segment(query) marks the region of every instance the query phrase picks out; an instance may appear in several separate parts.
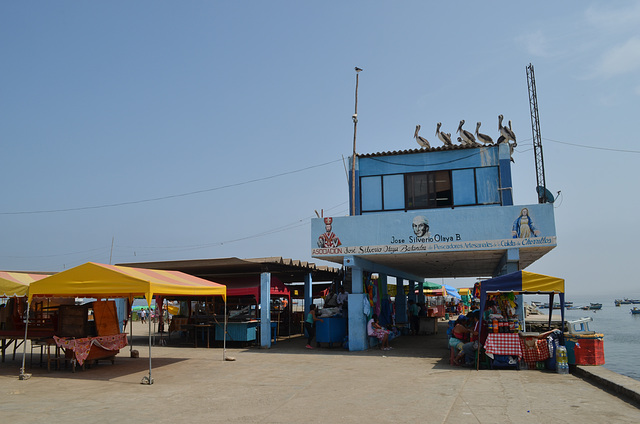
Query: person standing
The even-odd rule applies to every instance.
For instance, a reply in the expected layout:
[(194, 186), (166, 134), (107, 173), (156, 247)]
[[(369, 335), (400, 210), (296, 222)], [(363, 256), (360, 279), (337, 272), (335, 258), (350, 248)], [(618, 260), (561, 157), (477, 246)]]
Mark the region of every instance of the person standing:
[(419, 326), (419, 318), (420, 308), (414, 300), (409, 300), (409, 306), (408, 310), (409, 314), (410, 329), (412, 334), (417, 335)]
[(315, 325), (316, 321), (320, 321), (322, 322), (324, 321), (316, 316), (316, 305), (312, 304), (306, 318), (305, 323), (305, 327), (308, 336), (306, 348), (309, 349), (313, 349), (313, 346), (311, 345), (312, 341), (315, 337), (316, 328)]
[(344, 314), (346, 311), (348, 304), (348, 297), (349, 293), (345, 290), (344, 286), (340, 286), (339, 292), (337, 296), (337, 302), (338, 306)]

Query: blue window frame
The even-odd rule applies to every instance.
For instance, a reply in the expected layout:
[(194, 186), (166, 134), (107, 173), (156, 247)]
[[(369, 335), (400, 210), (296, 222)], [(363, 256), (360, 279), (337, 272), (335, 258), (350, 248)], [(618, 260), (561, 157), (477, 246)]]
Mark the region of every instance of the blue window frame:
[(360, 178), (361, 212), (375, 212), (397, 210), (426, 209), (432, 208), (495, 204), (500, 204), (499, 181), (499, 171), (497, 166), (487, 167), (398, 174), (367, 176)]

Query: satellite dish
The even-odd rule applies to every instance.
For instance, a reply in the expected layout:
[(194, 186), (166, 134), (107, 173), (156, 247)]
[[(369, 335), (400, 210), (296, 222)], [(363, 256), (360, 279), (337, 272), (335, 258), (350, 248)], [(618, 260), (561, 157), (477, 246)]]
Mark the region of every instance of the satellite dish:
[(541, 186), (537, 186), (536, 189), (539, 199), (541, 198), (545, 200), (546, 203), (554, 203), (555, 199), (555, 198), (551, 192), (547, 189)]

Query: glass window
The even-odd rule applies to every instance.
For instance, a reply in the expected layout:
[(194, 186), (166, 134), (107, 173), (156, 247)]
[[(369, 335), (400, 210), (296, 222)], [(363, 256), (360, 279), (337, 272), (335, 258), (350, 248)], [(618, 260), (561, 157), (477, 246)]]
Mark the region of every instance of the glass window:
[(454, 205), (472, 205), (476, 204), (476, 187), (474, 169), (465, 169), (461, 170), (456, 170), (452, 171), (452, 181), (454, 200)]
[(476, 168), (476, 175), (477, 199), (478, 204), (491, 204), (500, 203), (499, 182), (498, 167), (484, 167), (482, 168)]
[(387, 175), (383, 176), (383, 204), (385, 210), (392, 210), (403, 209), (405, 208), (404, 189), (404, 174), (397, 174), (395, 175)]
[(451, 179), (449, 170), (422, 173), (406, 174), (406, 185), (405, 183), (407, 209), (422, 209), (448, 206), (452, 206), (452, 198)]
[(360, 179), (361, 189), (361, 193), (362, 211), (377, 211), (382, 210), (382, 180), (380, 176), (374, 176), (370, 177), (363, 177)]

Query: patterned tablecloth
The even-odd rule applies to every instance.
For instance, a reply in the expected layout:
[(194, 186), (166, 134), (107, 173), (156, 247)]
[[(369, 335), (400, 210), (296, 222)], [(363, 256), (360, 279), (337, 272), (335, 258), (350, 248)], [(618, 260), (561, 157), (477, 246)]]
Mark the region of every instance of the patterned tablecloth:
[(487, 354), (500, 355), (507, 355), (516, 356), (519, 358), (523, 358), (523, 352), (520, 337), (518, 334), (512, 333), (490, 333), (487, 337), (484, 347)]
[(111, 351), (117, 351), (128, 345), (127, 344), (127, 333), (122, 333), (117, 335), (93, 337), (81, 338), (62, 338), (55, 336), (53, 337), (58, 347), (65, 349), (65, 350), (70, 349), (74, 352), (79, 365), (82, 365), (88, 356), (92, 345), (95, 345), (103, 349)]
[(547, 339), (534, 339), (536, 343), (532, 346), (528, 347), (526, 341), (525, 343), (525, 338), (521, 338), (522, 349), (523, 353), (523, 360), (526, 362), (536, 362), (545, 360), (549, 358), (550, 354)]

